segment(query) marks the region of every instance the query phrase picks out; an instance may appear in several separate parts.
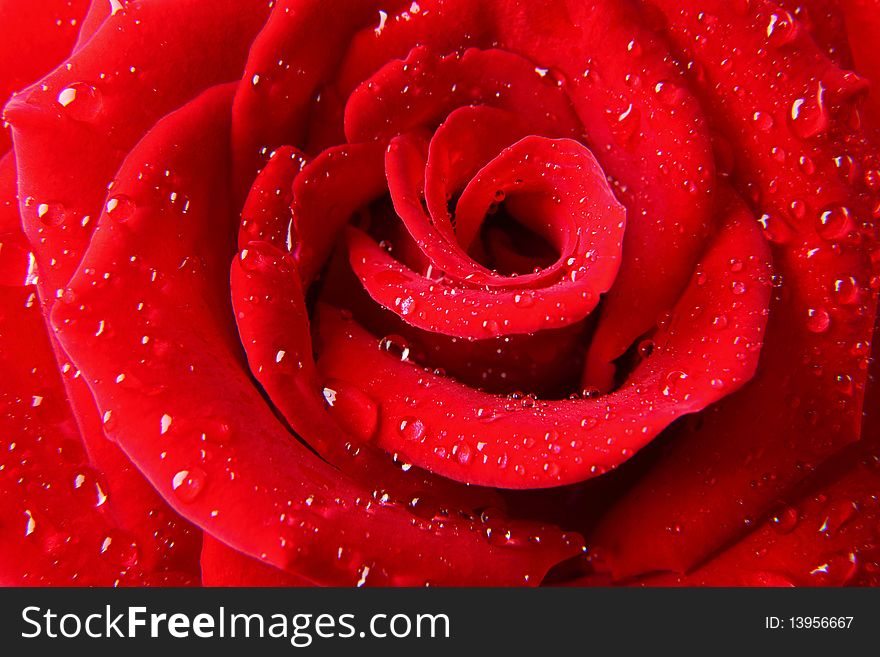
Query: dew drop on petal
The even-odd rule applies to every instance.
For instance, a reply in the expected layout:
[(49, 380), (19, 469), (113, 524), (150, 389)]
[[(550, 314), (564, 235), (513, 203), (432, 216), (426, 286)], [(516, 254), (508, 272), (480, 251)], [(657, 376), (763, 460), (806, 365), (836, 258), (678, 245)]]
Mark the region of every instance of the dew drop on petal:
[(163, 414), (160, 420), (160, 434), (165, 435), (170, 428), (173, 420), (171, 416), (167, 414)]
[(205, 486), (207, 476), (203, 469), (196, 467), (194, 468), (181, 470), (176, 473), (172, 479), (172, 489), (177, 497), (184, 503), (189, 503), (195, 500), (200, 494)]
[(807, 329), (814, 333), (824, 333), (829, 329), (831, 322), (831, 318), (828, 312), (821, 308), (810, 308), (807, 312)]
[(93, 85), (82, 82), (77, 82), (66, 87), (59, 92), (57, 102), (63, 109), (64, 114), (75, 121), (86, 122), (94, 120), (103, 109), (103, 101), (100, 91)]
[(66, 216), (66, 209), (61, 203), (55, 202), (46, 202), (36, 204), (36, 213), (39, 220), (45, 227), (57, 227), (64, 223)]
[(769, 18), (766, 29), (767, 40), (771, 47), (780, 48), (790, 43), (797, 37), (799, 30), (799, 25), (790, 12), (782, 10), (782, 11), (772, 13)]
[(858, 283), (854, 277), (849, 275), (845, 275), (836, 279), (833, 284), (833, 294), (836, 301), (843, 305), (851, 305), (859, 302), (860, 296), (860, 291)]
[(402, 418), (398, 426), (398, 431), (405, 440), (416, 442), (424, 441), (427, 431), (425, 425), (421, 420), (413, 417)]
[(809, 96), (796, 99), (792, 104), (790, 110), (790, 120), (794, 132), (802, 138), (807, 139), (817, 136), (826, 130), (829, 124), (829, 113), (824, 101), (824, 86), (819, 83), (814, 94)]
[(771, 522), (772, 526), (778, 533), (785, 534), (789, 533), (794, 530), (798, 523), (799, 519), (799, 514), (796, 508), (790, 506), (786, 506), (771, 516)]
[(752, 119), (756, 127), (759, 131), (766, 132), (772, 129), (774, 125), (774, 119), (769, 113), (758, 111), (754, 112)]
[(128, 197), (124, 195), (120, 195), (109, 198), (106, 204), (106, 211), (108, 216), (115, 221), (124, 222), (131, 218), (135, 210), (135, 206), (132, 200)]
[(29, 536), (35, 532), (36, 528), (36, 522), (31, 511), (29, 509), (25, 509), (24, 513), (26, 521), (25, 524), (25, 536)]
[(400, 360), (405, 362), (409, 360), (410, 354), (410, 349), (409, 345), (405, 339), (398, 335), (390, 335), (381, 339), (378, 344), (379, 349)]
[(839, 240), (848, 234), (853, 228), (853, 223), (850, 211), (846, 206), (836, 204), (829, 207), (819, 214), (817, 226), (817, 232), (821, 238), (828, 241)]

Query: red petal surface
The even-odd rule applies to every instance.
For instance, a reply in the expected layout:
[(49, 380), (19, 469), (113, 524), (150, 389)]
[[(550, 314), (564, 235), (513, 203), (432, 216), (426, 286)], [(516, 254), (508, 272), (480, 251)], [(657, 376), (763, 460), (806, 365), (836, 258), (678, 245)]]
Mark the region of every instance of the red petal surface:
[[(231, 335), (226, 266), (235, 238), (226, 200), (219, 192), (229, 178), (225, 136), (229, 128), (230, 90), (219, 87), (162, 121), (126, 160), (115, 188), (134, 204), (124, 221), (105, 213), (82, 266), (71, 285), (73, 295), (56, 308), (54, 319), (65, 347), (77, 355), (102, 410), (110, 410), (118, 423), (120, 445), (173, 507), (231, 547), (293, 572), (305, 572), (318, 583), (452, 584), (465, 582), (500, 583), (538, 583), (550, 566), (580, 551), (578, 540), (551, 529), (540, 530), (542, 540), (537, 547), (492, 544), (480, 519), (454, 521), (441, 517), (420, 522), (409, 510), (374, 499), (296, 441), (271, 413), (241, 364), (236, 337)], [(154, 188), (166, 169), (174, 171), (190, 202), (185, 215)], [(95, 329), (103, 321), (102, 340), (95, 340)], [(145, 397), (140, 391), (145, 385), (153, 392)], [(157, 171), (144, 165), (161, 161)], [(138, 386), (124, 385), (131, 378)]]
[(30, 263), (30, 248), (22, 231), (18, 207), (16, 177), (14, 155), (10, 153), (0, 158), (0, 285), (20, 286), (26, 283)]
[[(44, 0), (40, 2), (25, 0), (1, 0), (0, 13), (3, 23), (3, 38), (0, 42), (0, 104), (5, 104), (13, 93), (23, 88), (61, 63), (70, 53), (79, 33), (81, 21), (89, 5), (89, 0)], [(5, 153), (11, 145), (10, 136), (3, 128), (0, 132), (0, 154)]]
[(0, 286), (0, 364), (4, 373), (0, 394), (0, 428), (3, 458), (0, 462), (0, 492), (7, 501), (0, 511), (0, 580), (6, 585), (190, 585), (198, 582), (198, 572), (192, 552), (195, 537), (156, 508), (133, 519), (130, 511), (141, 503), (136, 486), (117, 491), (111, 484), (120, 481), (117, 473), (111, 480), (93, 467), (81, 444), (77, 425), (72, 415), (39, 309), (34, 285), (16, 287)]
[[(351, 230), (348, 240), (351, 266), (375, 301), (400, 315), (403, 320), (419, 328), (472, 339), (558, 328), (580, 321), (598, 304), (600, 294), (610, 288), (619, 265), (621, 243), (625, 222), (623, 210), (610, 191), (594, 157), (575, 141), (527, 137), (505, 150), (477, 174), (464, 190), (455, 212), (465, 228), (478, 222), (501, 193), (514, 208), (522, 201), (530, 212), (523, 219), (537, 232), (544, 232), (562, 253), (565, 263), (553, 285), (536, 289), (489, 290), (459, 286), (471, 282), (472, 276), (442, 284), (419, 275), (398, 263), (365, 234)], [(431, 224), (411, 190), (399, 187), (391, 153), (395, 153), (396, 141), (390, 145), (389, 183), (398, 212), (408, 215), (407, 223)], [(435, 233), (426, 254), (440, 271), (449, 272), (448, 260), (460, 261), (453, 246), (442, 236)]]
[(282, 147), (275, 152), (254, 182), (243, 208), (238, 242), (239, 248), (243, 248), (252, 241), (264, 241), (280, 248), (290, 249), (294, 238), (292, 218), (290, 208), (293, 196), (293, 181), (297, 174), (306, 166), (308, 159), (300, 150), (290, 147)]
[(346, 476), (372, 492), (373, 497), (407, 505), (414, 499), (433, 499), (458, 511), (473, 513), (475, 509), (502, 506), (501, 498), (492, 491), (465, 487), (420, 471), (404, 463), (394, 463), (389, 455), (367, 443), (375, 432), (378, 415), (378, 404), (361, 391), (356, 382), (349, 383), (341, 379), (320, 381), (315, 368), (306, 301), (295, 265), (277, 249), (263, 242), (249, 244), (233, 263), (231, 277), (232, 299), (239, 331), (251, 371), (295, 432), (311, 447)]
[[(40, 270), (40, 289), (45, 299), (54, 298), (56, 289), (63, 289), (78, 265), (107, 198), (107, 186), (130, 148), (156, 120), (212, 85), (238, 77), (252, 37), (266, 16), (266, 3), (261, 0), (223, 0), (213, 3), (210, 12), (197, 0), (155, 0), (128, 4), (105, 22), (99, 32), (60, 68), (13, 99), (6, 109), (6, 118), (12, 125), (16, 143), (22, 218)], [(181, 67), (171, 47), (187, 60)]]
[[(352, 323), (327, 310), (318, 325), (324, 343), (318, 367), (328, 377), (348, 376), (362, 383), (365, 391), (380, 402), (381, 411), (377, 440), (384, 447), (425, 468), (460, 481), (511, 488), (540, 487), (570, 483), (603, 473), (626, 460), (677, 417), (701, 409), (742, 385), (753, 374), (761, 344), (769, 292), (768, 257), (760, 235), (743, 209), (735, 209), (699, 268), (699, 272), (677, 305), (670, 328), (655, 335), (656, 352), (633, 373), (623, 388), (597, 400), (538, 402), (485, 394), (418, 368), (377, 348), (375, 339)], [(732, 272), (729, 263), (732, 256), (741, 259), (743, 267)]]
[(377, 143), (342, 145), (325, 151), (308, 165), (294, 181), (292, 207), (294, 236), (291, 246), (300, 274), (306, 286), (314, 280), (343, 233), (343, 229), (355, 211), (381, 196), (385, 188), (382, 166), (383, 148)]
[(873, 40), (880, 31), (880, 2), (876, 0), (842, 0), (841, 5), (844, 9), (846, 29), (856, 68), (859, 73), (871, 81), (871, 88), (868, 98), (868, 104), (872, 113), (875, 126), (880, 124), (880, 58), (880, 54), (873, 45)]
[(532, 3), (525, 8), (515, 3), (497, 2), (493, 8), (500, 46), (518, 52), (552, 72), (568, 94), (584, 129), (584, 141), (596, 155), (605, 172), (618, 182), (617, 191), (627, 209), (628, 222), (621, 270), (603, 308), (603, 317), (593, 339), (585, 380), (586, 386), (609, 389), (612, 372), (608, 364), (623, 353), (639, 335), (652, 328), (660, 315), (670, 309), (686, 284), (702, 248), (713, 206), (714, 166), (704, 118), (660, 40), (642, 25), (642, 17), (627, 3), (605, 0), (591, 3)]
[[(337, 0), (330, 6), (323, 0), (281, 0), (275, 3), (270, 17), (251, 45), (248, 60), (236, 98), (233, 114), (233, 150), (235, 158), (235, 176), (237, 193), (244, 195), (257, 171), (273, 149), (283, 145), (305, 147), (312, 104), (321, 84), (338, 63), (349, 38), (374, 16), (378, 4), (372, 0)], [(229, 25), (236, 25), (236, 20), (230, 20)]]
[[(689, 53), (703, 73), (698, 82), (705, 100), (733, 146), (743, 179), (752, 183), (767, 237), (774, 242), (774, 266), (777, 283), (759, 374), (753, 384), (706, 414), (700, 428), (684, 429), (662, 461), (609, 514), (594, 542), (607, 550), (612, 570), (619, 576), (657, 570), (684, 571), (745, 531), (780, 497), (821, 462), (859, 436), (867, 358), (876, 312), (876, 294), (868, 288), (871, 270), (865, 243), (873, 239), (859, 225), (870, 215), (871, 195), (850, 168), (867, 161), (872, 148), (851, 125), (849, 95), (860, 86), (857, 80), (828, 61), (802, 33), (780, 42), (766, 31), (776, 6), (765, 2), (751, 2), (752, 11), (742, 15), (725, 2), (704, 3), (700, 10), (717, 18), (717, 22), (702, 22), (696, 11), (682, 9), (678, 3), (653, 2), (669, 18), (669, 36), (679, 47), (698, 42), (700, 47)], [(721, 66), (728, 50), (712, 33), (721, 23), (736, 36), (742, 52), (763, 52), (761, 66)], [(787, 155), (777, 159), (766, 145), (771, 143)], [(672, 526), (683, 526), (681, 533), (667, 531)], [(779, 76), (786, 76), (786, 85), (775, 83)]]
[(355, 143), (375, 139), (386, 140), (419, 127), (436, 127), (452, 110), (465, 105), (483, 104), (511, 111), (521, 116), (536, 134), (561, 134), (574, 137), (580, 136), (581, 128), (565, 94), (552, 81), (545, 78), (529, 60), (504, 51), (470, 49), (461, 54), (457, 53), (440, 57), (427, 47), (417, 46), (402, 60), (391, 61), (356, 89), (349, 98), (345, 110), (345, 133), (349, 141)]
[(207, 534), (203, 544), (201, 557), (202, 571), (202, 585), (212, 587), (299, 587), (314, 586), (309, 580), (290, 574), (233, 550)]

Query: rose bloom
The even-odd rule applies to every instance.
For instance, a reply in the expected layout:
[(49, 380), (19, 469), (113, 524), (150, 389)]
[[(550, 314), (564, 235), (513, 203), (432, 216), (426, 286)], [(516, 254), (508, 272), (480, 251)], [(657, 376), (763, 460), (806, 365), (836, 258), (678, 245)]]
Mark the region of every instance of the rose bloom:
[(878, 0), (540, 0), (93, 0), (0, 0), (0, 94), (5, 102), (0, 204), (0, 582), (7, 585), (739, 585), (875, 585), (880, 583), (880, 403), (872, 357), (878, 289), (880, 66)]

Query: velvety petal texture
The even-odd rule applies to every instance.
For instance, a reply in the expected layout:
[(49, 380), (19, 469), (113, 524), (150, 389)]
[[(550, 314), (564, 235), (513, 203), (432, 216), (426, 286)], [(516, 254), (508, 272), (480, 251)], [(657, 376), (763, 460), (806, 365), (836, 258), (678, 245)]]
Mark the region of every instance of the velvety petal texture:
[(0, 509), (0, 584), (36, 585), (377, 586), (541, 585), (724, 586), (877, 585), (880, 571), (880, 453), (876, 351), (880, 201), (880, 68), (872, 39), (880, 23), (876, 0), (631, 1), (305, 0), (0, 0), (0, 97), (5, 103), (0, 165), (0, 490), (11, 502)]

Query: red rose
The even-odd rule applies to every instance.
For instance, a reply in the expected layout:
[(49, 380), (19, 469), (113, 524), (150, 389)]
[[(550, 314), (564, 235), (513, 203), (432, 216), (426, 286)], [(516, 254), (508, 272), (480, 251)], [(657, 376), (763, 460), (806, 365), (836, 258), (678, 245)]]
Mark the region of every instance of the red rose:
[(877, 0), (787, 2), (584, 2), (299, 0), (165, 0), (76, 2), (2, 1), (4, 65), (5, 114), (14, 144), (0, 163), (0, 356), (3, 362), (0, 570), (4, 584), (190, 584), (485, 585), (595, 583), (750, 585), (876, 583), (880, 582), (878, 393), (868, 385), (876, 317), (880, 164), (876, 143), (878, 59), (871, 40), (880, 23)]

